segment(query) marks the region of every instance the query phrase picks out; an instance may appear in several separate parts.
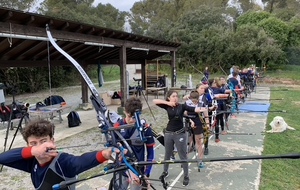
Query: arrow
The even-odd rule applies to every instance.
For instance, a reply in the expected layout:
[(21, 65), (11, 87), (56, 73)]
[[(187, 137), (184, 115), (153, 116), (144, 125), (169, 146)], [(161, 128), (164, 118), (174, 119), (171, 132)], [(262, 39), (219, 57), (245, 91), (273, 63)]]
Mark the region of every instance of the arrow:
[[(250, 156), (230, 157), (226, 157), (208, 158), (204, 158), (201, 160), (197, 159), (177, 160), (168, 160), (162, 161), (164, 160), (158, 161), (143, 161), (129, 163), (136, 166), (147, 165), (158, 165), (168, 163), (168, 164), (189, 163), (199, 163), (200, 161), (207, 162), (211, 162), (232, 161), (253, 160), (257, 160), (278, 159), (300, 159), (300, 153), (295, 153), (293, 154), (273, 155), (258, 155)], [(116, 172), (126, 170), (127, 168), (128, 167), (123, 164), (121, 164), (118, 168), (107, 170), (105, 170), (96, 175), (91, 176), (83, 179), (64, 181), (58, 184), (53, 185), (53, 190), (58, 190), (63, 188), (67, 188), (69, 186), (73, 184), (91, 179), (105, 175)]]

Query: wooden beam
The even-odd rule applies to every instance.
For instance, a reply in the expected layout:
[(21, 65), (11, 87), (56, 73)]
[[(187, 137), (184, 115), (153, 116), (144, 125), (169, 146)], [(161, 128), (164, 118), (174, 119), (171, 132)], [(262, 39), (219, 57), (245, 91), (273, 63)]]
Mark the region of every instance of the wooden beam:
[[(60, 30), (64, 30), (70, 26), (69, 22), (65, 22), (61, 28), (60, 29)], [(81, 26), (81, 25), (80, 24), (80, 26)]]
[[(144, 48), (152, 50), (160, 50), (177, 51), (178, 47), (173, 47), (162, 45), (158, 45), (139, 42), (133, 41), (123, 40), (117, 39), (98, 36), (79, 33), (69, 32), (70, 31), (51, 30), (53, 37), (58, 40), (73, 42), (81, 42), (79, 43), (89, 42), (102, 43), (111, 44), (119, 47), (124, 46), (127, 48), (137, 47), (140, 48)], [(23, 35), (36, 36), (43, 37), (47, 37), (45, 32), (45, 28), (30, 26), (25, 27), (25, 29), (23, 25), (16, 24), (12, 24), (12, 28), (14, 29), (14, 34)], [(6, 33), (10, 33), (9, 26), (10, 28), (9, 23), (6, 23), (0, 22), (0, 32)], [(140, 38), (145, 41), (146, 38)], [(138, 37), (135, 38), (139, 39)]]
[(80, 24), (74, 31), (74, 32), (78, 32), (82, 30), (83, 28), (82, 24), (81, 26)]
[[(22, 60), (0, 60), (0, 68), (18, 67), (47, 67), (48, 65), (48, 61), (46, 60), (35, 61), (31, 60), (26, 61)], [(59, 61), (55, 60), (51, 60), (51, 66), (71, 66), (71, 63), (68, 61), (62, 61), (64, 60)]]
[(34, 16), (30, 16), (25, 22), (25, 25), (28, 25), (32, 23), (35, 19), (35, 17)]
[(87, 34), (91, 34), (96, 30), (94, 29), (96, 28), (92, 27), (85, 33)]
[(7, 21), (9, 19), (13, 16), (13, 12), (12, 11), (8, 11), (2, 18), (1, 20), (3, 21)]
[[(120, 61), (119, 59), (107, 59), (102, 61), (101, 59), (101, 63), (103, 63), (111, 65), (119, 65)], [(144, 62), (144, 60), (126, 60), (126, 63), (129, 64), (143, 64)]]

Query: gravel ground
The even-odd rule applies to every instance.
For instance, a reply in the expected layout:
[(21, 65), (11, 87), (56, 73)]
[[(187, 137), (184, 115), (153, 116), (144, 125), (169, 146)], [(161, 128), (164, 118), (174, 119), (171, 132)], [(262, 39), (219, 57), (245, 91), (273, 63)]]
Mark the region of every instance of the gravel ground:
[[(84, 146), (82, 147), (65, 149), (64, 151), (72, 154), (79, 155), (85, 152), (102, 149), (103, 145), (100, 143), (95, 143), (101, 141), (102, 137), (97, 127), (95, 127), (78, 134), (65, 138), (56, 142), (58, 147), (72, 146), (90, 144), (92, 145), (88, 146)], [(3, 170), (0, 175), (1, 175), (0, 190), (27, 190), (34, 189), (31, 182), (29, 174), (18, 170), (6, 167), (3, 167)], [(52, 94), (54, 94), (62, 96), (68, 104), (72, 106), (72, 109), (76, 109), (81, 102), (81, 89), (79, 85), (74, 87), (69, 87), (56, 89), (52, 89)], [(152, 111), (156, 114), (156, 119), (154, 120), (148, 108), (143, 111), (143, 116), (148, 122), (153, 124), (154, 128), (160, 131), (162, 127), (166, 124), (166, 115), (164, 110), (158, 108), (154, 106), (155, 107), (151, 107)], [(28, 102), (33, 104), (44, 99), (49, 96), (49, 91), (43, 91), (38, 93), (30, 94), (16, 95), (16, 101), (24, 102)], [(119, 82), (117, 81), (105, 83), (104, 87), (98, 88), (100, 92), (111, 91), (116, 91), (119, 87)], [(88, 185), (94, 189), (98, 189), (104, 185), (108, 182), (100, 179), (102, 178), (97, 178), (94, 180), (90, 180)], [(101, 166), (100, 166), (83, 173), (79, 176), (80, 178), (89, 176), (95, 174), (101, 170)], [(12, 97), (6, 97), (6, 102), (12, 102)], [(4, 132), (4, 125), (1, 125), (2, 129)], [(82, 121), (83, 125), (86, 122)], [(91, 114), (95, 114), (94, 112)], [(81, 186), (80, 184), (77, 186)]]
[[(78, 145), (91, 144), (91, 146), (87, 146), (76, 148), (71, 148), (63, 151), (73, 154), (79, 155), (85, 152), (94, 150), (98, 150), (103, 148), (103, 144), (95, 144), (96, 142), (100, 142), (102, 138), (98, 128), (95, 127), (78, 134), (65, 138), (56, 142), (58, 147), (71, 146)], [(33, 189), (30, 178), (30, 174), (6, 167), (4, 167), (0, 175), (1, 175), (0, 190), (28, 190)], [(63, 97), (68, 104), (72, 106), (72, 109), (76, 109), (81, 102), (81, 89), (79, 85), (74, 87), (69, 87), (54, 89), (52, 89), (52, 94), (59, 95)], [(148, 123), (151, 123), (154, 129), (161, 132), (163, 127), (166, 126), (167, 116), (165, 113), (165, 111), (155, 106), (151, 107), (153, 113), (155, 113), (155, 119), (153, 119), (149, 109), (143, 110), (142, 117), (146, 119)], [(24, 102), (28, 102), (34, 104), (39, 101), (43, 101), (50, 94), (49, 90), (32, 94), (28, 94), (20, 95), (16, 96), (16, 101)], [(112, 82), (105, 83), (104, 87), (98, 88), (99, 92), (114, 91), (119, 90), (119, 81)], [(101, 178), (97, 178), (94, 180), (89, 180), (89, 186), (95, 189), (100, 189), (100, 187), (105, 185), (109, 182), (102, 180)], [(90, 170), (80, 175), (81, 178), (95, 174), (101, 170), (101, 166)], [(178, 80), (177, 86), (186, 85), (186, 76), (182, 77), (184, 78)], [(12, 97), (6, 97), (6, 102), (8, 103), (12, 102)], [(198, 82), (193, 79), (193, 87)], [(183, 90), (180, 95), (184, 94)]]

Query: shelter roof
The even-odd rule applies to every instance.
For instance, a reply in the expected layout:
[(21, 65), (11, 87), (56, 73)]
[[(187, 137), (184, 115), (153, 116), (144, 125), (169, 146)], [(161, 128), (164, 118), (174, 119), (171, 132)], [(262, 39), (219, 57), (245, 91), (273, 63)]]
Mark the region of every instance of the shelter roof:
[[(127, 63), (142, 63), (146, 60), (152, 60), (167, 54), (172, 51), (176, 51), (181, 44), (165, 41), (155, 39), (148, 37), (91, 25), (64, 20), (28, 12), (24, 12), (5, 8), (0, 8), (0, 67), (44, 66), (49, 54), (52, 62), (58, 65), (64, 65), (69, 64), (65, 58), (51, 46), (48, 47), (46, 29), (46, 25), (49, 25), (51, 33), (56, 40), (59, 46), (75, 59), (83, 61), (89, 64), (94, 64), (100, 62), (104, 64), (117, 64), (120, 58), (120, 47), (125, 45), (126, 49)], [(89, 42), (95, 43), (93, 46)]]

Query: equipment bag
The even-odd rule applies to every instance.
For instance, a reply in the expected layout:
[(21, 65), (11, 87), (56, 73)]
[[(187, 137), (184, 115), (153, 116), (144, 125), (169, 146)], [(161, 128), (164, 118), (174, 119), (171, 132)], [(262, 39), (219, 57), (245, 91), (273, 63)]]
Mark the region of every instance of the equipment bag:
[(81, 121), (79, 115), (76, 111), (72, 111), (68, 114), (67, 119), (68, 117), (68, 126), (71, 127), (75, 127), (80, 125), (81, 123)]
[[(8, 106), (4, 105), (1, 105), (0, 108), (0, 117), (1, 121), (8, 121), (10, 117), (11, 111), (11, 110)], [(16, 119), (12, 117), (11, 119)]]
[(57, 95), (52, 95), (54, 96), (50, 96), (44, 100), (44, 102), (47, 106), (52, 105), (59, 104), (63, 102), (65, 102), (65, 101), (62, 97)]

